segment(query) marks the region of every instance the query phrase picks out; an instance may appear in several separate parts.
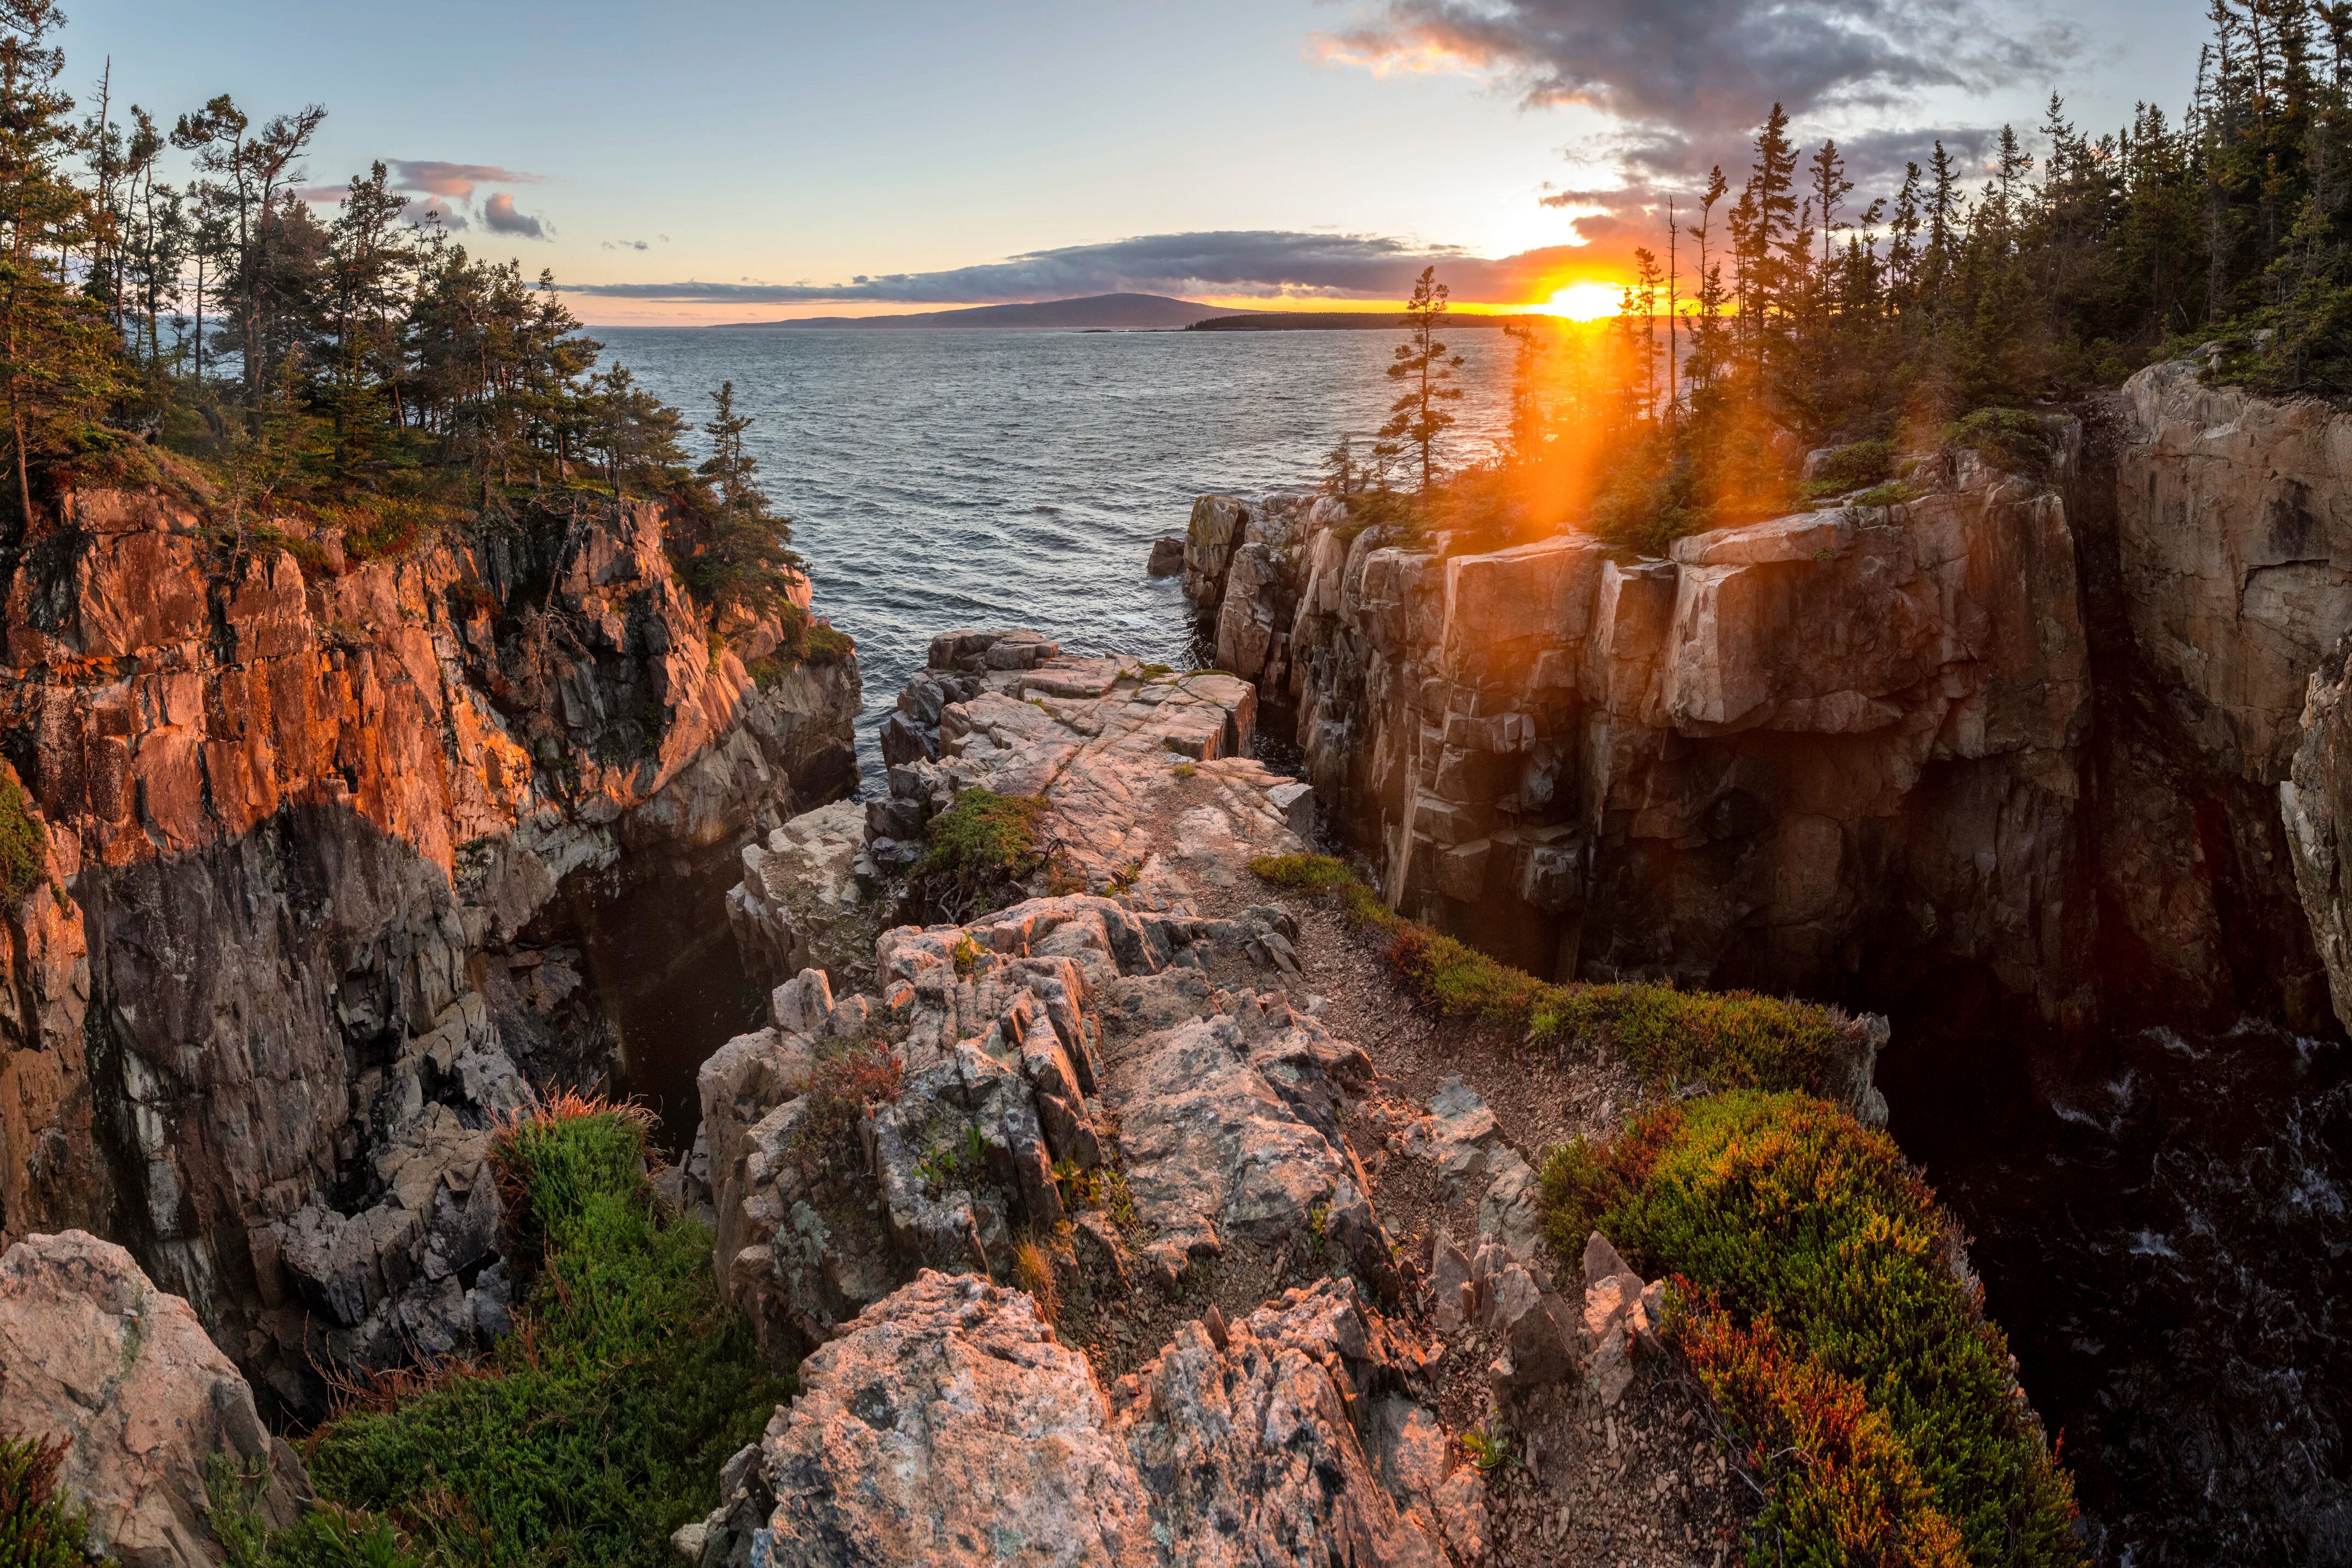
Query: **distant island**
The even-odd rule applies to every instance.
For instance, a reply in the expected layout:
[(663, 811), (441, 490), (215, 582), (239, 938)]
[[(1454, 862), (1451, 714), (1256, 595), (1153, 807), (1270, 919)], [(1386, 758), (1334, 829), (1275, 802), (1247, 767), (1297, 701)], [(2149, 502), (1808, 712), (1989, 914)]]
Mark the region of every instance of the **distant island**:
[[(1270, 311), (1220, 315), (1188, 323), (1184, 330), (1228, 332), (1249, 331), (1395, 329), (1403, 324), (1401, 312), (1376, 311)], [(1450, 312), (1444, 320), (1447, 329), (1499, 328), (1513, 324), (1556, 321), (1552, 316), (1525, 313), (1504, 315)]]
[(730, 327), (794, 329), (1013, 329), (1078, 330), (1173, 330), (1231, 314), (1216, 307), (1150, 294), (1115, 293), (1050, 301), (1006, 304), (872, 317), (824, 317), (721, 324)]
[[(1171, 297), (1133, 293), (1114, 293), (1049, 301), (1003, 304), (871, 317), (834, 316), (718, 324), (729, 328), (793, 329), (1015, 329), (1084, 331), (1188, 330), (1200, 331), (1244, 331), (1392, 329), (1401, 325), (1401, 315), (1391, 311), (1234, 311)], [(1495, 328), (1509, 323), (1552, 319), (1534, 315), (1475, 315), (1457, 312), (1447, 319), (1453, 328)]]

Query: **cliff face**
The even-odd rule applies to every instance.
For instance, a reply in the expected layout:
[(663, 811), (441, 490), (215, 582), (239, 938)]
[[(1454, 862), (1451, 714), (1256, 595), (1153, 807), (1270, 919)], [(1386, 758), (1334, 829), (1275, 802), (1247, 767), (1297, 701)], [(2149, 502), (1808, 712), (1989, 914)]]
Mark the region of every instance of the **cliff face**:
[(26, 542), (8, 583), (0, 735), (47, 831), (49, 875), (9, 915), (10, 972), (0, 1023), (0, 1238), (79, 1223), (121, 1239), (290, 1406), (312, 1400), (308, 1364), (468, 1350), (504, 1319), (496, 1192), (482, 1166), (488, 1120), (541, 1087), (592, 1081), (615, 1065), (567, 889), (661, 875), (732, 851), (754, 828), (847, 784), (856, 667), (796, 667), (761, 691), (744, 665), (774, 648), (774, 625), (738, 626), (722, 644), (670, 570), (653, 507), (349, 566), (331, 530), (294, 542), (265, 530), (241, 549), (188, 511), (149, 496), (79, 494), (52, 532)]
[[(1664, 973), (1690, 985), (1847, 992), (1843, 977), (1902, 954), (1915, 968), (1958, 961), (1996, 973), (2053, 1020), (2082, 1005), (2063, 977), (2086, 899), (2074, 817), (2087, 706), (2087, 645), (2076, 606), (2074, 543), (2055, 494), (1969, 462), (1951, 490), (1903, 507), (1826, 510), (1682, 539), (1668, 560), (1620, 559), (1597, 540), (1575, 535), (1495, 553), (1453, 555), (1346, 531), (1330, 504), (1277, 497), (1246, 507), (1240, 547), (1219, 573), (1213, 502), (1195, 511), (1193, 581), (1217, 608), (1219, 659), (1291, 692), (1308, 772), (1340, 825), (1374, 856), (1392, 902), (1454, 925), (1538, 972), (1591, 978)], [(1298, 583), (1286, 632), (1254, 639), (1265, 605), (1286, 578)]]
[(2308, 682), (2352, 624), (2352, 515), (2343, 505), (2352, 420), (2196, 385), (2192, 366), (2155, 366), (2077, 422), (2050, 421), (2057, 458), (2047, 480), (2000, 473), (1961, 452), (1931, 494), (1902, 507), (1837, 507), (1678, 540), (1668, 559), (1626, 559), (1578, 535), (1478, 555), (1349, 529), (1336, 504), (1305, 494), (1201, 499), (1186, 541), (1186, 583), (1224, 666), (1290, 698), (1296, 737), (1334, 824), (1373, 858), (1392, 901), (1560, 978), (1643, 975), (1840, 998), (1973, 1029), (2023, 1009), (2053, 1039), (2153, 1019), (2221, 1028), (2249, 1013), (2313, 1029), (2352, 1015), (2336, 857), (2338, 707)]
[(2191, 365), (2172, 363), (2140, 372), (2124, 389), (2115, 444), (2112, 605), (2128, 628), (2131, 660), (2114, 672), (2115, 809), (2108, 816), (2119, 907), (2140, 912), (2150, 938), (2129, 954), (2128, 972), (2205, 973), (2208, 1015), (2251, 1012), (2305, 1030), (2352, 1018), (2339, 941), (2346, 905), (2332, 868), (2338, 811), (2326, 783), (2334, 706), (2326, 696), (2352, 614), (2351, 420), (2315, 402), (2284, 404), (2197, 384)]

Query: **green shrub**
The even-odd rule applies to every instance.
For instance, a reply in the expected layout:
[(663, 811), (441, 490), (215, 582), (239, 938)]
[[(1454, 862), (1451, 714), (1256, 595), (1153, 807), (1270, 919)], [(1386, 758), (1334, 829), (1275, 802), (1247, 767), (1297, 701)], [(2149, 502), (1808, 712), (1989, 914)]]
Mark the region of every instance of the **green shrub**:
[[(659, 1214), (646, 1177), (644, 1120), (616, 1108), (569, 1098), (502, 1129), (493, 1151), (515, 1228), (514, 1259), (538, 1253), (539, 1277), (513, 1327), (485, 1364), (407, 1383), (389, 1408), (348, 1410), (315, 1436), (309, 1458), (321, 1497), (363, 1513), (349, 1527), (367, 1539), (378, 1518), (400, 1527), (426, 1555), (509, 1568), (557, 1563), (666, 1566), (669, 1533), (714, 1507), (719, 1468), (758, 1433), (787, 1390), (770, 1376), (743, 1319), (719, 1301), (707, 1227)], [(272, 1543), (273, 1563), (291, 1563), (289, 1538)]]
[(1038, 862), (1034, 830), (1046, 807), (1042, 798), (1004, 796), (982, 788), (971, 788), (958, 795), (950, 809), (932, 819), (928, 827), (929, 851), (914, 868), (916, 876), (948, 881), (968, 891), (1029, 873)]
[(1802, 1088), (1832, 1093), (1843, 1016), (1828, 1008), (1737, 992), (1685, 992), (1656, 983), (1559, 984), (1546, 982), (1389, 910), (1345, 863), (1328, 856), (1292, 856), (1253, 860), (1253, 872), (1279, 888), (1335, 898), (1350, 923), (1388, 936), (1387, 960), (1419, 995), (1447, 1014), (1478, 1017), (1522, 1034), (1533, 1045), (1559, 1048), (1580, 1042), (1604, 1042), (1630, 1057), (1654, 1083), (1703, 1080), (1715, 1087)]
[(1745, 1449), (1741, 1458), (1767, 1487), (1767, 1505), (1749, 1532), (1749, 1561), (1760, 1567), (1787, 1561), (1900, 1565), (1904, 1568), (1969, 1568), (1959, 1532), (1937, 1506), (1906, 1445), (1882, 1412), (1871, 1406), (1860, 1385), (1790, 1348), (1766, 1321), (1747, 1331), (1720, 1311), (1701, 1311), (1681, 1328), (1675, 1340)]
[[(1651, 1107), (1606, 1144), (1580, 1140), (1548, 1155), (1542, 1175), (1547, 1228), (1563, 1256), (1577, 1257), (1591, 1231), (1601, 1230), (1644, 1272), (1676, 1275), (1678, 1296), (1700, 1304), (1675, 1332), (1693, 1364), (1779, 1486), (1750, 1544), (1750, 1562), (1952, 1562), (1931, 1513), (1956, 1529), (1969, 1563), (2032, 1565), (2080, 1563), (2071, 1486), (2014, 1384), (2005, 1338), (1982, 1314), (1977, 1289), (1958, 1274), (1958, 1238), (1930, 1188), (1891, 1142), (1824, 1103), (1801, 1094), (1742, 1092)], [(1865, 1541), (1912, 1541), (1916, 1552), (1880, 1556), (1863, 1549)], [(1858, 1416), (1855, 1391), (1877, 1422)]]
[(1851, 497), (1848, 504), (1858, 507), (1884, 507), (1906, 504), (1918, 498), (1920, 492), (1909, 482), (1897, 479), (1875, 486)]
[(1975, 448), (1991, 464), (2006, 472), (2039, 478), (2047, 474), (2052, 455), (2047, 430), (2040, 418), (2026, 411), (2008, 408), (1990, 408), (1975, 411), (1947, 427), (1944, 443), (1951, 448)]
[(0, 772), (0, 892), (13, 909), (44, 876), (47, 850), (47, 831), (18, 779), (11, 773)]
[(805, 635), (805, 661), (813, 665), (826, 666), (836, 664), (855, 655), (856, 643), (851, 636), (834, 628), (827, 621), (817, 621), (808, 626)]
[(85, 1562), (86, 1521), (58, 1483), (58, 1471), (67, 1446), (34, 1437), (0, 1435), (0, 1564), (9, 1568), (81, 1568)]
[(1823, 461), (1812, 478), (1803, 483), (1807, 498), (1841, 494), (1881, 484), (1890, 477), (1898, 449), (1894, 439), (1881, 437), (1836, 447)]

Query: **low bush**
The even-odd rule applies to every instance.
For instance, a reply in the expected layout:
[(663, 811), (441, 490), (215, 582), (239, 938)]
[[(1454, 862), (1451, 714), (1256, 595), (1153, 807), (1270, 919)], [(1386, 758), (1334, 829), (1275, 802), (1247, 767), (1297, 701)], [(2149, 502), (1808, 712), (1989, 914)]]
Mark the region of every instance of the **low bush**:
[(814, 665), (827, 666), (836, 664), (854, 655), (856, 644), (852, 635), (836, 630), (826, 621), (817, 621), (808, 626), (804, 639), (806, 662)]
[[(513, 1259), (536, 1258), (537, 1278), (511, 1331), (484, 1363), (408, 1382), (389, 1408), (349, 1407), (311, 1439), (308, 1458), (320, 1496), (355, 1513), (341, 1530), (373, 1550), (394, 1540), (374, 1525), (388, 1521), (425, 1555), (507, 1568), (607, 1564), (663, 1568), (670, 1532), (714, 1507), (719, 1467), (759, 1432), (787, 1389), (770, 1376), (742, 1318), (721, 1304), (710, 1266), (711, 1233), (700, 1223), (660, 1214), (646, 1176), (644, 1119), (617, 1108), (571, 1098), (502, 1128), (493, 1149), (514, 1232)], [(278, 1568), (298, 1568), (308, 1537), (296, 1531), (272, 1540), (268, 1555)]]
[(2032, 477), (2046, 476), (2052, 457), (2048, 434), (2042, 419), (2028, 411), (2007, 408), (1986, 408), (1969, 413), (1946, 428), (1944, 441), (1948, 448), (1975, 448), (1991, 464), (2004, 471)]
[(1882, 436), (1841, 446), (1830, 453), (1806, 485), (1817, 494), (1839, 494), (1880, 484), (1890, 477), (1897, 453), (1896, 442)]
[(1885, 507), (1907, 504), (1918, 498), (1921, 492), (1907, 481), (1897, 479), (1878, 485), (1852, 497), (1847, 504), (1857, 507)]
[(1982, 1315), (1979, 1291), (1961, 1270), (1959, 1237), (1927, 1184), (1891, 1142), (1824, 1103), (1801, 1094), (1741, 1092), (1651, 1107), (1603, 1144), (1580, 1140), (1548, 1155), (1542, 1175), (1547, 1228), (1563, 1256), (1575, 1257), (1597, 1228), (1645, 1272), (1675, 1275), (1677, 1296), (1691, 1303), (1675, 1336), (1774, 1489), (1750, 1542), (1750, 1562), (2062, 1564), (2081, 1563), (2071, 1485), (2014, 1383), (2005, 1337)]
[(1329, 856), (1261, 857), (1251, 863), (1258, 876), (1280, 888), (1332, 898), (1353, 925), (1388, 936), (1386, 959), (1419, 995), (1447, 1014), (1479, 1018), (1519, 1033), (1532, 1045), (1558, 1048), (1580, 1042), (1603, 1043), (1628, 1055), (1654, 1083), (1703, 1081), (1714, 1087), (1802, 1088), (1832, 1092), (1838, 1037), (1845, 1020), (1834, 1009), (1738, 992), (1684, 992), (1657, 983), (1562, 984), (1546, 982), (1388, 909), (1345, 863)]
[(46, 831), (19, 779), (12, 773), (0, 770), (0, 893), (11, 908), (17, 904), (43, 877), (47, 861), (47, 844)]
[(1750, 1563), (1809, 1562), (1901, 1565), (1905, 1568), (1967, 1568), (1969, 1562), (1953, 1523), (1937, 1507), (1907, 1447), (1855, 1382), (1790, 1349), (1767, 1321), (1743, 1330), (1724, 1312), (1701, 1312), (1688, 1321), (1676, 1338), (1703, 1385), (1742, 1442), (1742, 1461), (1767, 1486), (1768, 1502), (1750, 1533)]
[(848, 1044), (826, 1042), (811, 1071), (803, 1121), (795, 1140), (795, 1155), (812, 1176), (827, 1168), (844, 1168), (860, 1156), (858, 1129), (870, 1107), (897, 1101), (903, 1079), (903, 1063), (882, 1040), (869, 1040)]
[(34, 1437), (0, 1434), (0, 1563), (9, 1568), (81, 1568), (86, 1561), (86, 1520), (59, 1486), (58, 1472), (67, 1450), (65, 1445)]
[(950, 807), (931, 820), (927, 828), (929, 850), (914, 867), (912, 875), (934, 907), (956, 918), (978, 912), (1041, 867), (1048, 857), (1037, 843), (1036, 828), (1046, 809), (1043, 799), (1003, 795), (982, 788), (971, 788), (959, 794)]

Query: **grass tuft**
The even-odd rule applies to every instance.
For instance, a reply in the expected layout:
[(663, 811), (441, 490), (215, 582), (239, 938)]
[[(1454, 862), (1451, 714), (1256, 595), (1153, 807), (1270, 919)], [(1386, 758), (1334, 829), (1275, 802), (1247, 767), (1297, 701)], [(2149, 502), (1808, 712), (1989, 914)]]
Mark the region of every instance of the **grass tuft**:
[(11, 1568), (81, 1568), (86, 1561), (87, 1521), (61, 1487), (57, 1474), (68, 1449), (65, 1444), (37, 1437), (0, 1434), (0, 1563)]
[(1801, 1094), (1743, 1092), (1651, 1107), (1606, 1143), (1578, 1141), (1549, 1155), (1542, 1174), (1547, 1229), (1562, 1256), (1574, 1257), (1597, 1228), (1645, 1272), (1675, 1274), (1677, 1296), (1696, 1303), (1675, 1337), (1772, 1487), (1772, 1500), (1749, 1540), (1750, 1562), (2000, 1563), (2028, 1568), (2082, 1563), (2071, 1484), (2014, 1382), (2004, 1336), (1982, 1314), (1978, 1291), (1960, 1268), (1959, 1237), (1927, 1185), (1890, 1141), (1828, 1104)]
[(1334, 899), (1351, 924), (1389, 936), (1385, 958), (1415, 991), (1441, 1011), (1500, 1024), (1543, 1049), (1602, 1043), (1627, 1055), (1654, 1083), (1703, 1082), (1715, 1088), (1801, 1088), (1825, 1094), (1837, 1092), (1838, 1045), (1847, 1020), (1834, 1009), (1738, 992), (1685, 992), (1656, 983), (1559, 984), (1544, 981), (1388, 909), (1346, 863), (1332, 857), (1302, 855), (1254, 859), (1252, 871), (1279, 889)]
[(1061, 1304), (1056, 1276), (1053, 1262), (1045, 1249), (1035, 1239), (1024, 1239), (1016, 1244), (1013, 1256), (1014, 1270), (1017, 1285), (1034, 1300), (1042, 1315), (1050, 1322), (1059, 1319)]

